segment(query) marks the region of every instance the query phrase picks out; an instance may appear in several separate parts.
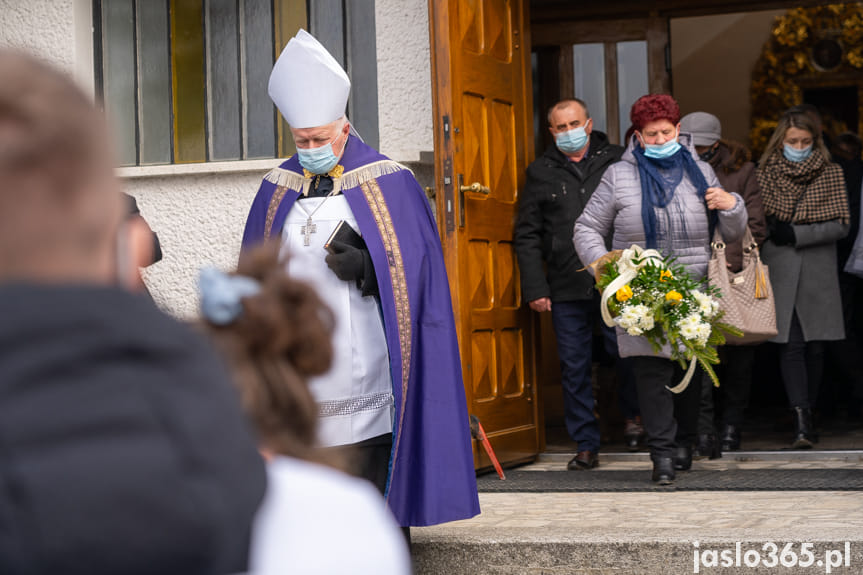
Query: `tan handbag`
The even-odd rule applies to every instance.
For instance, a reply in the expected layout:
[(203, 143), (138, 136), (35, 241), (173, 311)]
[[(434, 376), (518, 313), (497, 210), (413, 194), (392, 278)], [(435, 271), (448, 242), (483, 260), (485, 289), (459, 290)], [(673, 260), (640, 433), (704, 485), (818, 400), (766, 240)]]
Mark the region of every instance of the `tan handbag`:
[(727, 266), (724, 241), (717, 225), (711, 246), (712, 254), (708, 268), (709, 283), (722, 291), (722, 298), (719, 299), (720, 307), (725, 313), (722, 321), (738, 328), (745, 334), (742, 338), (731, 336), (727, 337), (727, 345), (741, 345), (758, 343), (771, 339), (778, 334), (776, 320), (774, 297), (767, 266), (762, 263), (757, 245), (748, 226), (743, 237), (743, 269), (737, 273), (732, 273)]

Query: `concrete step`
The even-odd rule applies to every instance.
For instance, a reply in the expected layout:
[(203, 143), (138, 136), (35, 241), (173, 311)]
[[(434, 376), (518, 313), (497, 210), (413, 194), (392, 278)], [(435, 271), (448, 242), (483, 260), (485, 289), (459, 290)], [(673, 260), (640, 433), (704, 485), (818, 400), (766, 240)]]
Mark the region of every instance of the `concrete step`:
[[(503, 574), (594, 575), (712, 573), (723, 575), (765, 573), (826, 573), (863, 574), (863, 492), (843, 491), (821, 492), (778, 491), (764, 492), (680, 492), (600, 493), (480, 493), (482, 514), (474, 519), (431, 527), (411, 529), (416, 574)], [(723, 470), (723, 466), (773, 468), (844, 468), (861, 465), (863, 452), (822, 452), (735, 453), (734, 458), (695, 462), (696, 468)], [(602, 454), (600, 468), (588, 473), (601, 473), (603, 469), (643, 469), (649, 482), (650, 464), (646, 454)], [(563, 468), (572, 454), (542, 455), (535, 464), (521, 468), (538, 471)], [(770, 567), (771, 541), (776, 547), (776, 567)], [(812, 552), (812, 566), (801, 567), (808, 557), (805, 552)], [(739, 566), (737, 559), (737, 544), (741, 545)]]

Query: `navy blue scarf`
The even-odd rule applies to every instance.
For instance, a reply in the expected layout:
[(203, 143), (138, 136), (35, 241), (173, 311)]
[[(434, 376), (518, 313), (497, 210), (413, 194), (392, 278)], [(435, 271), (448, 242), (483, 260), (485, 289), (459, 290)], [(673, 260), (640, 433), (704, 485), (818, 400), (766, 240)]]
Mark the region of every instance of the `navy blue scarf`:
[(703, 201), (708, 187), (707, 181), (688, 149), (682, 146), (672, 157), (661, 159), (648, 158), (639, 144), (632, 147), (638, 169), (642, 191), (642, 218), (646, 241), (646, 249), (657, 249), (657, 228), (655, 207), (665, 208), (672, 202), (676, 190), (686, 174), (696, 188), (698, 197)]

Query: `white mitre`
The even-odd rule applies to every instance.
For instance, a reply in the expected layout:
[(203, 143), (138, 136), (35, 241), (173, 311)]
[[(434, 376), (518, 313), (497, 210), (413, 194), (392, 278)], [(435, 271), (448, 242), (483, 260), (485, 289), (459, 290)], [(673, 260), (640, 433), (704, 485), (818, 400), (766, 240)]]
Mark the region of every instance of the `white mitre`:
[(292, 128), (308, 128), (326, 125), (344, 116), (350, 90), (350, 81), (346, 73), (335, 59), (312, 35), (301, 29), (287, 44), (274, 66), (269, 79), (268, 94)]

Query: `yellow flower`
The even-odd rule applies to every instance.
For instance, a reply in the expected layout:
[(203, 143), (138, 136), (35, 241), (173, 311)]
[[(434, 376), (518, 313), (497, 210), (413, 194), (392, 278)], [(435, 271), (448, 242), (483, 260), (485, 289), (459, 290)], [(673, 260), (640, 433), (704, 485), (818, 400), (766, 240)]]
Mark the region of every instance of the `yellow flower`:
[(670, 302), (672, 304), (676, 304), (680, 302), (682, 298), (682, 294), (673, 290), (666, 293), (665, 297), (666, 301)]
[(673, 277), (672, 273), (668, 270), (663, 270), (660, 275), (660, 281), (665, 283), (666, 279), (664, 278), (673, 279)]
[(624, 302), (628, 300), (633, 296), (633, 292), (629, 285), (625, 285), (617, 290), (615, 297), (620, 302)]

